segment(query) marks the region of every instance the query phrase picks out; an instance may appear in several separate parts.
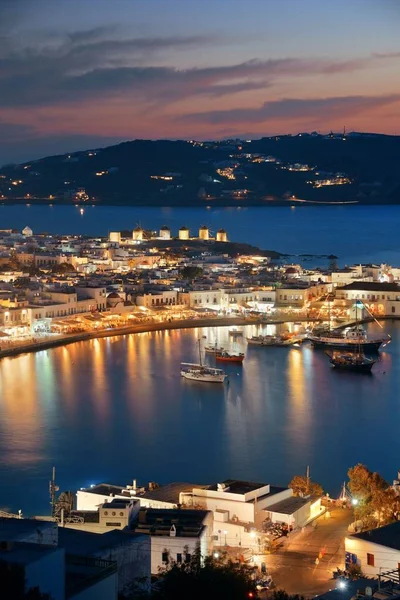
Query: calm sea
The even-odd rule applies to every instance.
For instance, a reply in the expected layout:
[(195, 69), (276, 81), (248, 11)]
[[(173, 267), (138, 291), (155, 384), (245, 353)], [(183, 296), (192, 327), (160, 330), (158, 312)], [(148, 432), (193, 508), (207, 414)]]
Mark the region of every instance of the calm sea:
[(139, 224), (146, 229), (157, 230), (163, 225), (168, 225), (174, 235), (182, 225), (190, 226), (193, 236), (203, 223), (210, 227), (212, 233), (225, 227), (231, 240), (251, 243), (262, 248), (293, 254), (336, 254), (341, 265), (357, 262), (387, 262), (400, 265), (400, 250), (398, 242), (398, 233), (400, 229), (400, 206), (358, 206), (314, 207), (222, 208), (215, 209), (199, 208), (147, 208), (86, 206), (82, 215), (76, 206), (34, 206), (0, 205), (0, 229), (11, 228), (21, 229), (28, 224), (35, 232), (90, 234), (105, 235), (110, 231), (133, 228)]
[[(243, 366), (231, 365), (224, 367), (229, 374), (230, 385), (196, 383), (181, 379), (179, 372), (179, 362), (197, 360), (196, 339), (204, 334), (211, 343), (215, 340), (226, 346), (233, 344), (228, 328), (155, 332), (84, 342), (14, 358), (4, 358), (0, 363), (0, 506), (23, 510), (26, 514), (45, 513), (48, 509), (48, 481), (54, 464), (61, 490), (73, 489), (103, 481), (126, 484), (136, 478), (140, 483), (180, 481), (211, 483), (230, 478), (243, 478), (286, 485), (295, 473), (304, 473), (308, 464), (314, 477), (332, 494), (337, 494), (350, 466), (362, 461), (391, 480), (399, 469), (400, 441), (398, 430), (400, 415), (398, 364), (400, 353), (400, 325), (386, 322), (383, 329), (394, 337), (370, 376), (332, 371), (325, 353), (309, 348), (248, 348)], [(247, 336), (267, 332), (265, 327), (247, 326)], [(375, 324), (369, 329), (376, 334), (379, 327)]]

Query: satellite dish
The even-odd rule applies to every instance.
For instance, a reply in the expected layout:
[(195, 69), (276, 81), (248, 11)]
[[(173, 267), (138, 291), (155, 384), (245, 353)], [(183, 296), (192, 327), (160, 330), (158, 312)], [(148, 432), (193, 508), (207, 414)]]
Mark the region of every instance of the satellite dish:
[(368, 597), (372, 597), (373, 593), (373, 591), (371, 587), (369, 586), (368, 585), (365, 589), (365, 595)]

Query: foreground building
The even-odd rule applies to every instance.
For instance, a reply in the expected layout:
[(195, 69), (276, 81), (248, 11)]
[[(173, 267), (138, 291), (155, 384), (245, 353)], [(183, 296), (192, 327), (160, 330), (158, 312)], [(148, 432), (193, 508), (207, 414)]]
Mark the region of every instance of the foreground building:
[(377, 576), (383, 571), (400, 570), (400, 520), (389, 525), (368, 531), (354, 534), (345, 538), (346, 564), (355, 564), (359, 565), (363, 574), (367, 576)]
[(82, 561), (82, 555), (67, 551), (60, 541), (59, 533), (61, 532), (55, 523), (39, 521), (31, 519), (0, 518), (0, 560), (11, 566), (17, 565), (23, 568), (26, 582), (25, 590), (38, 586), (40, 592), (49, 594), (52, 600), (91, 600), (99, 598), (106, 600), (117, 600), (118, 579), (116, 563), (109, 559), (109, 554), (100, 560), (88, 555)]

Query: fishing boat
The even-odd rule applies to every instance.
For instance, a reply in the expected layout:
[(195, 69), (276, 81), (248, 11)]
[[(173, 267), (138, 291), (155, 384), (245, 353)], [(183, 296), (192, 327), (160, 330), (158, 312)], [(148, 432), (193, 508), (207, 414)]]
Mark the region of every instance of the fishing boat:
[(219, 352), (217, 352), (215, 356), (217, 362), (218, 361), (223, 362), (242, 363), (245, 357), (246, 356), (242, 353), (234, 354), (228, 352), (224, 350), (225, 351)]
[(333, 367), (337, 369), (358, 372), (367, 373), (371, 372), (371, 370), (376, 361), (375, 359), (365, 356), (364, 352), (360, 350), (356, 352), (342, 352), (340, 351), (326, 352), (327, 356), (328, 356)]
[(181, 376), (187, 379), (200, 382), (219, 383), (223, 383), (227, 377), (225, 372), (220, 369), (207, 366), (202, 363), (201, 339), (198, 340), (199, 358), (199, 363), (181, 363), (180, 370)]

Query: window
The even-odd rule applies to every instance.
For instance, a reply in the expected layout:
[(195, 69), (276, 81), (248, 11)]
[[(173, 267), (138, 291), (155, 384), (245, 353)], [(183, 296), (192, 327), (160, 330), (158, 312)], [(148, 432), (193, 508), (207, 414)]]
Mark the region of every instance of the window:
[(182, 563), (182, 554), (180, 553), (177, 554), (176, 562), (178, 563)]
[(374, 559), (374, 554), (367, 553), (367, 565), (370, 566), (375, 566)]
[(392, 309), (392, 313), (395, 313), (395, 306), (392, 306), (391, 311)]
[(119, 522), (106, 522), (106, 526), (111, 527), (121, 527), (121, 523)]
[(168, 563), (168, 552), (163, 552), (162, 555), (162, 562), (167, 563)]
[(191, 558), (191, 554), (187, 553), (185, 556), (185, 561), (186, 563), (190, 562)]

